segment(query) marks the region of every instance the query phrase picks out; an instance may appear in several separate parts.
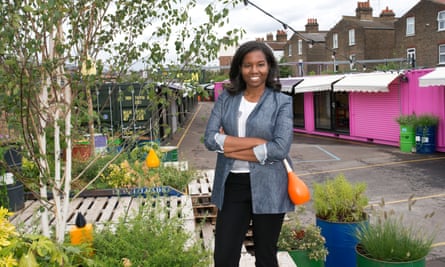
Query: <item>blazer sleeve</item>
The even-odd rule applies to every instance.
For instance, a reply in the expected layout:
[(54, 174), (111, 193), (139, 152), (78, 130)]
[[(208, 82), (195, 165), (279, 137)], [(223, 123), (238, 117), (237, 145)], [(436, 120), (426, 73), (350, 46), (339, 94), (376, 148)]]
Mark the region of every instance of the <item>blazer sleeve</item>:
[(268, 161), (280, 161), (284, 159), (288, 154), (293, 141), (293, 112), (292, 97), (282, 94), (277, 97), (277, 103), (276, 110), (277, 114), (275, 118), (275, 124), (273, 128), (273, 139), (266, 143), (267, 149), (267, 157)]
[(226, 98), (228, 94), (224, 93), (220, 95), (215, 103), (208, 120), (204, 136), (204, 144), (206, 148), (210, 151), (220, 151), (221, 148), (215, 139), (215, 135), (220, 132), (218, 131), (222, 125), (222, 119), (224, 108), (224, 103)]

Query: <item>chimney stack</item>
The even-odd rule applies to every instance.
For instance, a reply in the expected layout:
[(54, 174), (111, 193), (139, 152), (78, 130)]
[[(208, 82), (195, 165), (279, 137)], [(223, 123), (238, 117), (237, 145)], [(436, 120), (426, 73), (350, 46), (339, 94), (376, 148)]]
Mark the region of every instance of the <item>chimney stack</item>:
[(387, 5), (386, 9), (382, 10), (381, 15), (380, 13), (380, 17), (381, 19), (386, 21), (387, 20), (392, 21), (390, 20), (395, 20), (395, 12), (394, 14), (393, 10), (389, 9)]
[(316, 18), (310, 18), (307, 20), (307, 24), (305, 26), (306, 32), (310, 33), (314, 33), (319, 32), (319, 26)]
[(282, 30), (277, 30), (276, 39), (277, 42), (287, 42), (287, 35), (286, 31)]
[(361, 20), (371, 20), (373, 19), (372, 14), (372, 8), (371, 8), (369, 0), (365, 2), (357, 2), (356, 15), (356, 17), (360, 19)]

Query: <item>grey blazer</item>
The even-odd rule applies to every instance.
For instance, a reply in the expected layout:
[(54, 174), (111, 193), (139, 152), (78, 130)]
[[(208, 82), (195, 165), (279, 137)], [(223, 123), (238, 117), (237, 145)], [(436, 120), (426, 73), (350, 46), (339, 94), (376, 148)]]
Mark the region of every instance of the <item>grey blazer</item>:
[[(282, 161), (286, 157), (291, 165), (292, 163), (288, 155), (293, 139), (293, 111), (292, 98), (282, 93), (266, 88), (258, 103), (248, 118), (246, 124), (246, 136), (257, 137), (269, 140), (266, 144), (267, 150), (267, 160), (264, 165), (257, 162), (249, 162), (252, 196), (253, 213), (258, 214), (293, 212), (294, 206), (288, 197), (287, 186), (287, 173)], [(237, 116), (242, 94), (231, 96), (225, 90), (218, 98), (213, 107), (205, 132), (204, 143), (207, 149), (211, 151), (221, 150), (215, 140), (215, 135), (222, 126), (227, 135), (238, 136)], [(212, 201), (219, 209), (223, 208), (224, 191), (226, 179), (234, 163), (234, 159), (226, 158), (223, 153), (217, 153), (217, 158), (214, 181), (212, 192)]]

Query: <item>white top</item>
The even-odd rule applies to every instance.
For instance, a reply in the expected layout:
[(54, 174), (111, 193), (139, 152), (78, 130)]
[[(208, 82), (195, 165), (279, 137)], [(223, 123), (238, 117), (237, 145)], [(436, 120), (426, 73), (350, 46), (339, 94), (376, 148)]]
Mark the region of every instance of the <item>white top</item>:
[[(243, 97), (241, 101), (238, 113), (238, 136), (241, 137), (245, 137), (246, 135), (246, 122), (249, 116), (257, 104), (256, 102), (250, 102), (245, 99), (245, 97)], [(235, 161), (233, 167), (231, 171), (235, 173), (250, 173), (248, 161), (236, 160)]]

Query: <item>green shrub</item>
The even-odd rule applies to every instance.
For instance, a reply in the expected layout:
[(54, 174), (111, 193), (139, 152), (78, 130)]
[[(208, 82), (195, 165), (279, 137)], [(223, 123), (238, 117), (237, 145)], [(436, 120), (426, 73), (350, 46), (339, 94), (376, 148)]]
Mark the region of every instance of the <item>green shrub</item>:
[(324, 220), (335, 222), (357, 222), (365, 219), (365, 214), (364, 210), (368, 203), (368, 199), (365, 193), (367, 187), (366, 183), (362, 182), (354, 184), (351, 183), (341, 174), (332, 179), (328, 179), (323, 183), (314, 183), (313, 197), (315, 212), (317, 217)]
[(438, 125), (439, 121), (439, 117), (433, 114), (427, 114), (417, 115), (413, 113), (414, 114), (408, 115), (401, 115), (396, 118), (397, 123), (399, 123), (399, 125), (403, 125), (415, 127), (425, 127), (434, 126)]
[(396, 122), (400, 125), (409, 126), (414, 127), (416, 123), (417, 118), (415, 114), (413, 113), (414, 114), (406, 115), (401, 115), (396, 118)]
[(122, 266), (122, 261), (132, 262), (132, 266), (156, 267), (173, 266), (209, 266), (210, 262), (210, 251), (204, 249), (202, 242), (183, 229), (183, 219), (176, 217), (168, 219), (167, 216), (159, 216), (163, 212), (158, 208), (151, 208), (158, 205), (149, 204), (142, 207), (140, 211), (132, 218), (125, 221), (123, 217), (116, 225), (109, 224), (105, 226), (104, 229), (96, 232), (93, 245), (96, 250), (95, 257), (96, 262), (101, 263), (101, 266)]
[(439, 117), (436, 116), (432, 114), (423, 114), (418, 116), (416, 122), (416, 126), (421, 127), (437, 126), (439, 122)]

